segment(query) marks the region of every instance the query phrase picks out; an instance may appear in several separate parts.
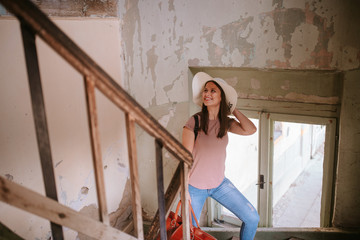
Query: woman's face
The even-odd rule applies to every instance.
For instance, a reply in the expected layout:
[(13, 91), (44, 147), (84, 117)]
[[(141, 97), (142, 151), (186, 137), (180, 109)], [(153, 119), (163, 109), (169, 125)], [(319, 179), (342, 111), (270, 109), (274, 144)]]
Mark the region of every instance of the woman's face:
[(215, 106), (220, 106), (221, 98), (221, 90), (216, 86), (214, 82), (207, 82), (205, 86), (202, 93), (203, 101), (204, 105), (208, 107)]

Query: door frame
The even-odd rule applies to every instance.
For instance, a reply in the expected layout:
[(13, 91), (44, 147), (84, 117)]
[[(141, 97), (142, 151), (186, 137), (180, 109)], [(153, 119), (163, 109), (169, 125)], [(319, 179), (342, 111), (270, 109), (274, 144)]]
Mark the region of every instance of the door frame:
[[(258, 161), (258, 178), (263, 174), (265, 184), (262, 190), (258, 184), (258, 205), (257, 207), (260, 217), (259, 227), (272, 227), (272, 192), (273, 152), (273, 141), (272, 137), (273, 133), (273, 121), (281, 121), (302, 123), (309, 124), (326, 125), (323, 168), (322, 191), (320, 217), (320, 227), (327, 227), (331, 226), (331, 222), (333, 203), (333, 187), (335, 171), (335, 157), (337, 142), (337, 121), (335, 117), (328, 117), (301, 115), (296, 114), (276, 113), (261, 111), (242, 110), (243, 113), (250, 118), (255, 118), (259, 119), (259, 124), (258, 129), (259, 133), (258, 154), (259, 154)], [(207, 203), (208, 213), (208, 226), (212, 226), (213, 219), (219, 219), (237, 225), (241, 225), (241, 221), (237, 219), (221, 215), (221, 206), (211, 198)]]
[(265, 183), (264, 189), (258, 188), (258, 194), (259, 198), (258, 202), (258, 206), (260, 218), (259, 227), (272, 227), (272, 198), (273, 192), (272, 188), (273, 172), (273, 160), (274, 142), (272, 138), (273, 134), (273, 125), (274, 121), (282, 121), (309, 124), (326, 125), (324, 153), (323, 169), (322, 190), (320, 216), (320, 227), (329, 227), (331, 224), (331, 220), (333, 201), (333, 190), (335, 162), (335, 148), (337, 139), (336, 135), (337, 123), (336, 118), (322, 117), (309, 116), (290, 114), (281, 114), (277, 113), (261, 112), (260, 115), (259, 125), (260, 130), (259, 135), (259, 177), (260, 174), (264, 175)]

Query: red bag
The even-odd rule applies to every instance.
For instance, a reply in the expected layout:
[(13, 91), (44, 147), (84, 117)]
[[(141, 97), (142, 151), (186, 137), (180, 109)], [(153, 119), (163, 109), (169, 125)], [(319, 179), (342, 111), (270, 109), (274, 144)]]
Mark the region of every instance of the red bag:
[[(170, 240), (183, 240), (183, 232), (182, 217), (178, 215), (181, 204), (180, 200), (177, 207), (175, 213), (171, 211), (167, 219), (166, 220), (167, 238)], [(209, 234), (201, 230), (200, 227), (195, 227), (192, 225), (192, 221), (190, 221), (190, 237), (191, 239), (200, 240), (216, 240), (216, 238), (215, 238)], [(199, 226), (198, 222), (192, 208), (190, 203), (189, 207), (193, 216), (196, 222), (197, 226)], [(159, 235), (158, 240), (161, 239)]]

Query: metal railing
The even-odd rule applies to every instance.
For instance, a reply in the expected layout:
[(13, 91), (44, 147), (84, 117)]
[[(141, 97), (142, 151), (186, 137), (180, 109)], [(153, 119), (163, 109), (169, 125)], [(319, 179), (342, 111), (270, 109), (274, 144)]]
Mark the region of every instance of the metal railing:
[[(66, 35), (42, 12), (30, 0), (0, 0), (1, 4), (18, 18), (20, 22), (32, 103), (33, 113), (45, 188), (46, 197), (32, 191), (20, 185), (10, 181), (0, 176), (0, 200), (9, 204), (50, 220), (53, 239), (63, 239), (62, 225), (97, 239), (155, 239), (159, 234), (162, 239), (166, 239), (166, 229), (165, 220), (178, 193), (187, 191), (187, 179), (188, 169), (192, 164), (192, 156), (184, 147), (102, 69)], [(100, 220), (96, 221), (77, 212), (68, 207), (57, 202), (57, 194), (50, 146), (48, 130), (35, 41), (36, 35), (41, 38), (84, 77), (92, 152)], [(128, 146), (133, 209), (134, 237), (129, 234), (109, 226), (109, 221), (105, 195), (104, 177), (98, 129), (95, 90), (99, 90), (114, 104), (126, 114), (127, 142)], [(154, 218), (148, 234), (144, 236), (141, 205), (136, 148), (135, 122), (155, 139), (158, 200), (159, 209)], [(179, 160), (179, 166), (174, 174), (167, 190), (164, 195), (162, 152), (163, 147)], [(190, 239), (188, 201), (185, 194), (181, 194), (184, 238)]]

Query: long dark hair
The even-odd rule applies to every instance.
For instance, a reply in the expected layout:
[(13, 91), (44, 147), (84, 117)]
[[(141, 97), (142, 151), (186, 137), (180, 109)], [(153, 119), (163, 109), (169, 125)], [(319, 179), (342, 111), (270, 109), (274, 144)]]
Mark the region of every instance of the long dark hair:
[[(216, 82), (212, 80), (209, 81), (204, 84), (205, 87), (208, 82), (212, 82), (220, 89), (221, 95), (220, 109), (219, 110), (218, 117), (220, 124), (220, 128), (218, 133), (217, 138), (221, 138), (226, 134), (229, 127), (229, 120), (228, 115), (230, 114), (230, 110), (227, 104), (226, 97), (224, 92), (220, 85)], [(202, 107), (202, 109), (200, 113), (201, 114), (200, 123), (200, 129), (206, 134), (207, 134), (208, 128), (209, 115), (207, 107), (203, 102)]]

